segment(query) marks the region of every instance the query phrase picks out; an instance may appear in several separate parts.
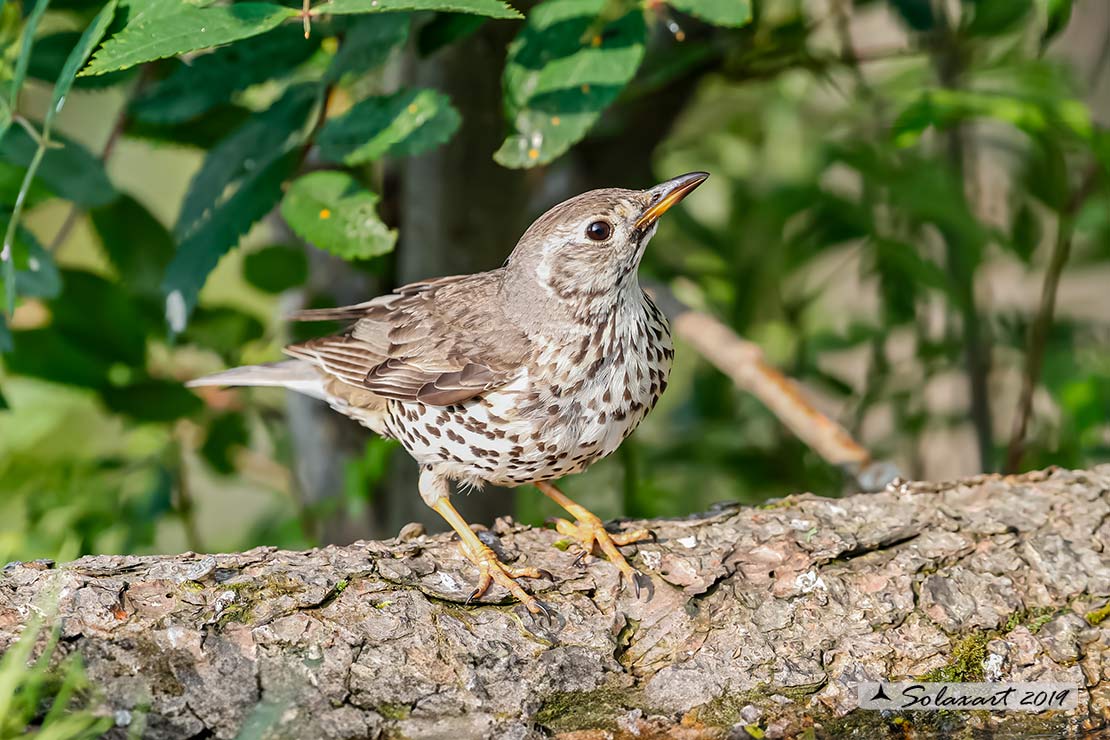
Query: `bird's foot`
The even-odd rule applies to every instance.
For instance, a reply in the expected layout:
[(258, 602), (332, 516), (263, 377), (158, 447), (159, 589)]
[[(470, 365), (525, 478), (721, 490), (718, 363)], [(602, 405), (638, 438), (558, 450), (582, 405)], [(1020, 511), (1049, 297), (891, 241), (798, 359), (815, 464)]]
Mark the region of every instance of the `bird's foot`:
[(467, 558), (478, 568), (479, 577), (477, 586), (468, 598), (468, 602), (482, 597), (494, 583), (504, 587), (532, 613), (550, 615), (549, 609), (521, 586), (516, 579), (523, 578), (532, 578), (551, 577), (549, 573), (540, 569), (528, 567), (516, 568), (507, 565), (500, 560), (491, 548), (485, 545), (469, 546), (463, 541), (462, 549)]
[(638, 597), (642, 586), (649, 590), (649, 599), (652, 588), (650, 579), (632, 567), (618, 548), (630, 544), (655, 538), (648, 529), (642, 529), (618, 533), (611, 533), (606, 530), (603, 523), (598, 517), (587, 510), (577, 507), (581, 510), (572, 512), (577, 518), (573, 523), (566, 519), (558, 518), (551, 520), (559, 533), (576, 541), (583, 548), (577, 559), (581, 563), (598, 548), (621, 572), (622, 579), (632, 585)]

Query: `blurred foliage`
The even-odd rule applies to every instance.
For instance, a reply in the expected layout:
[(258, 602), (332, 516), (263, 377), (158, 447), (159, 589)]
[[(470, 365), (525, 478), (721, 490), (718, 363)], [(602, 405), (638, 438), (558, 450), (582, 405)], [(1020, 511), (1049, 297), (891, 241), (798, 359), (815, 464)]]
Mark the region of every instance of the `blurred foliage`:
[[(375, 439), (343, 472), (346, 494), (331, 501), (307, 503), (290, 468), (292, 446), (280, 392), (188, 391), (180, 381), (230, 365), (275, 359), (288, 335), (275, 316), (293, 290), (306, 305), (332, 305), (326, 286), (310, 288), (315, 248), (348, 259), (351, 269), (389, 278), (398, 237), (388, 167), (458, 137), (464, 123), (452, 100), (438, 90), (397, 85), (406, 58), (427, 57), (490, 24), (516, 24), (503, 75), (504, 143), (493, 156), (504, 167), (533, 168), (556, 183), (583, 147), (620, 146), (656, 115), (668, 133), (651, 154), (658, 178), (698, 168), (714, 174), (697, 196), (665, 218), (643, 268), (687, 302), (719, 316), (805, 386), (874, 453), (914, 476), (1049, 465), (1084, 466), (1110, 459), (1110, 297), (1096, 288), (1084, 312), (1066, 289), (1110, 278), (1109, 140), (1095, 109), (1107, 38), (1083, 72), (1053, 44), (1078, 17), (1069, 0), (835, 0), (816, 9), (798, 0), (547, 0), (515, 10), (498, 0), (330, 0), (303, 14), (300, 2), (28, 1), (4, 3), (0, 24), (0, 232), (4, 233), (0, 317), (0, 505), (3, 546), (16, 558), (50, 556), (70, 536), (84, 553), (312, 545), (324, 518), (358, 516), (383, 478), (391, 444)], [(723, 500), (759, 501), (800, 488), (839, 494), (845, 477), (792, 437), (766, 409), (680, 346), (672, 384), (658, 409), (620, 453), (567, 487), (605, 515), (680, 515)], [(149, 192), (111, 166), (121, 144), (135, 151), (188, 153), (200, 162), (180, 202), (166, 203), (159, 172), (146, 173)], [(62, 112), (68, 100), (101, 95), (104, 121), (73, 120)], [(1024, 381), (1034, 392), (1027, 428), (1014, 435)], [(537, 522), (548, 512), (538, 497), (521, 502), (518, 516)], [(645, 186), (612, 169), (604, 175), (610, 185)], [(90, 147), (89, 129), (108, 132), (102, 144)], [(863, 22), (883, 33), (852, 33)]]

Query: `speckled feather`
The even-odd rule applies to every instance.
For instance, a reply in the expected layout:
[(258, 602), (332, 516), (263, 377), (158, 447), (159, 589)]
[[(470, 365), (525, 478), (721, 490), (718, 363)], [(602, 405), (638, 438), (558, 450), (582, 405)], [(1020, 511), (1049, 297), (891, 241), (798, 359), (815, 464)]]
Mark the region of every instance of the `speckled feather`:
[[(636, 269), (656, 224), (637, 229), (637, 217), (661, 197), (656, 189), (644, 191), (608, 189), (583, 194), (551, 209), (529, 228), (502, 269), (418, 282), (359, 305), (301, 312), (294, 319), (351, 321), (344, 333), (292, 345), (285, 351), (297, 360), (257, 369), (255, 384), (281, 385), (282, 373), (295, 373), (302, 387), (307, 364), (319, 375), (319, 385), (308, 391), (381, 435), (397, 439), (431, 477), (431, 491), (422, 476), (421, 492), (429, 503), (445, 493), (448, 478), (479, 487), (484, 483), (511, 486), (556, 479), (580, 471), (614, 451), (655, 405), (667, 383), (673, 352), (667, 321), (636, 281)], [(599, 218), (611, 224), (614, 233), (602, 244), (585, 237), (586, 226)]]

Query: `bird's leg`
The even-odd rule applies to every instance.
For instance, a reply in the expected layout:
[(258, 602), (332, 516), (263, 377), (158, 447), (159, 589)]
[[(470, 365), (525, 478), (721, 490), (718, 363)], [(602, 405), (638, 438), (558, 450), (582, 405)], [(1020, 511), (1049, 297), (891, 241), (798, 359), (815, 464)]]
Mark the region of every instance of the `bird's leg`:
[(638, 589), (639, 583), (638, 575), (617, 547), (652, 538), (652, 534), (646, 529), (614, 534), (608, 532), (600, 518), (579, 504), (570, 499), (551, 483), (541, 481), (535, 484), (540, 491), (558, 504), (576, 519), (574, 523), (560, 518), (555, 520), (555, 527), (559, 533), (572, 538), (582, 545), (586, 554), (593, 553), (595, 544), (620, 571), (625, 578)]
[(492, 549), (481, 542), (462, 516), (449, 501), (446, 480), (426, 468), (421, 472), (420, 485), (421, 495), (431, 508), (441, 515), (459, 536), (463, 553), (478, 568), (479, 577), (477, 586), (470, 599), (481, 598), (493, 582), (505, 588), (533, 614), (548, 613), (543, 605), (514, 579), (525, 577), (538, 579), (544, 575), (538, 568), (513, 568), (500, 561)]

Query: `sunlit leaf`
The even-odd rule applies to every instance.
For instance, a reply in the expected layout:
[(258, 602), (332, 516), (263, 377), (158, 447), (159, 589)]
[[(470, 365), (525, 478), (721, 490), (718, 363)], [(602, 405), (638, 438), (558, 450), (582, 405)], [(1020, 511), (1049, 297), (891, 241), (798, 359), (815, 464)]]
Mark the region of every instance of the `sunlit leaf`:
[(124, 29), (106, 41), (82, 74), (94, 75), (128, 68), (141, 63), (213, 47), (264, 33), (298, 15), (298, 10), (271, 3), (259, 2), (242, 2), (229, 5), (212, 5), (204, 7), (180, 1), (172, 10), (148, 16), (131, 17)]
[(609, 106), (636, 72), (644, 53), (645, 26), (642, 11), (637, 8), (602, 26), (599, 15), (606, 6), (605, 0), (546, 0), (530, 12), (525, 26), (511, 44), (503, 81), (506, 105), (513, 131), (494, 156), (496, 160), (507, 167), (531, 167), (552, 161), (585, 136), (603, 110)]
[(520, 13), (507, 4), (498, 0), (331, 0), (314, 7), (313, 11), (318, 14), (339, 14), (372, 13), (407, 11), (435, 11), (473, 14), (495, 18), (509, 19), (522, 17)]
[(282, 202), (281, 213), (290, 227), (302, 238), (316, 246), (346, 259), (367, 259), (391, 251), (396, 241), (396, 232), (389, 229), (380, 219), (376, 210), (378, 196), (363, 188), (349, 174), (332, 171), (321, 171), (305, 175), (294, 182)]
[(291, 246), (273, 246), (248, 253), (243, 259), (243, 275), (247, 282), (259, 289), (271, 293), (279, 293), (301, 285), (308, 276), (308, 262), (304, 249)]
[(328, 120), (317, 138), (321, 156), (331, 161), (354, 165), (360, 164), (386, 156), (411, 156), (435, 147), (450, 139), (460, 124), (460, 118), (446, 96), (432, 90), (404, 90), (389, 96), (372, 97), (361, 101), (340, 117)]
[[(81, 39), (83, 34), (78, 31), (60, 31), (40, 38), (35, 44), (28, 70), (28, 77), (48, 83), (52, 83), (58, 79), (66, 60)], [(90, 77), (77, 77), (73, 86), (78, 89), (100, 89), (124, 82), (132, 76), (129, 72), (123, 71)]]
[(750, 0), (668, 0), (669, 4), (677, 9), (716, 25), (734, 27), (743, 26), (752, 20), (751, 5)]
[(251, 86), (286, 75), (311, 56), (319, 47), (319, 37), (314, 35), (307, 42), (300, 27), (288, 26), (278, 28), (258, 36), (240, 41), (199, 56), (176, 67), (170, 75), (143, 92), (131, 105), (131, 112), (141, 121), (157, 124), (174, 124), (190, 120), (231, 99), (232, 95)]

